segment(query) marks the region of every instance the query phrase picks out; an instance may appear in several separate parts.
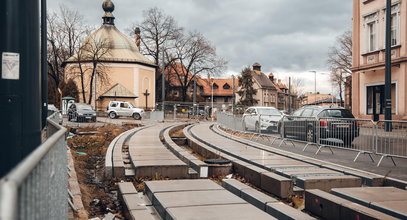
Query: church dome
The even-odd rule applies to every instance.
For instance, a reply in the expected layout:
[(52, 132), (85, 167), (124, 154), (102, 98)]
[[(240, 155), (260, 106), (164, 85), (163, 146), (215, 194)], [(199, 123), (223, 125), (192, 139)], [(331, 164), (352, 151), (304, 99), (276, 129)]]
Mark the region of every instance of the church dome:
[[(92, 54), (95, 50), (99, 49), (103, 55), (100, 56), (99, 60), (106, 62), (112, 62), (135, 63), (143, 64), (156, 67), (155, 63), (150, 60), (141, 54), (135, 42), (127, 36), (119, 31), (115, 26), (113, 22), (114, 18), (111, 13), (114, 9), (113, 3), (109, 0), (105, 0), (102, 6), (105, 12), (103, 19), (103, 24), (99, 29), (92, 33), (85, 39), (83, 43), (82, 53), (86, 58), (86, 54)], [(76, 61), (77, 54), (75, 56), (68, 59), (66, 63), (71, 63)]]

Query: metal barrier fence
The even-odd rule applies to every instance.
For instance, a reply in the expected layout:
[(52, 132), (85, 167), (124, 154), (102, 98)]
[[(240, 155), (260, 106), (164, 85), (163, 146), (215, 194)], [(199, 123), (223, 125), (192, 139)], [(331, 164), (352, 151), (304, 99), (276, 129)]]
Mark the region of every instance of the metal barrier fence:
[(376, 166), (380, 166), (380, 164), (385, 157), (389, 157), (396, 167), (393, 157), (407, 158), (407, 122), (403, 121), (380, 121), (376, 123), (371, 120), (364, 119), (344, 118), (325, 118), (290, 116), (284, 116), (277, 122), (277, 118), (271, 119), (276, 116), (254, 115), (250, 119), (245, 116), (235, 116), (230, 114), (219, 112), (217, 115), (217, 122), (224, 127), (235, 131), (253, 134), (251, 138), (256, 137), (273, 137), (272, 145), (276, 140), (281, 139), (279, 147), (290, 142), (294, 147), (296, 142), (305, 144), (303, 151), (312, 145), (317, 147), (316, 155), (324, 148), (328, 148), (333, 155), (334, 153), (332, 148), (338, 148), (355, 151), (357, 154), (354, 160), (355, 161), (363, 154), (367, 154), (374, 163), (373, 154), (379, 155), (382, 157)]
[(388, 121), (384, 120), (378, 122), (376, 126), (376, 153), (381, 155), (381, 158), (378, 164), (378, 167), (382, 161), (386, 157), (390, 157), (395, 166), (396, 165), (393, 157), (407, 158), (407, 121)]
[(68, 202), (67, 199), (68, 195), (67, 190), (67, 151), (65, 139), (66, 129), (58, 124), (59, 119), (57, 114), (53, 114), (47, 120), (47, 140), (36, 149), (3, 178), (0, 181), (0, 219), (67, 219)]

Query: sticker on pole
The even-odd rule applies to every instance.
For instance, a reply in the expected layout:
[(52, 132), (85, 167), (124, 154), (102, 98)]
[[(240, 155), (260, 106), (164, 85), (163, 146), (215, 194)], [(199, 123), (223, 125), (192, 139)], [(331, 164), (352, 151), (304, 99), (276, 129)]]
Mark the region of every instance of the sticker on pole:
[(19, 53), (3, 52), (2, 55), (2, 79), (8, 79), (17, 80), (19, 79), (20, 63), (20, 55)]

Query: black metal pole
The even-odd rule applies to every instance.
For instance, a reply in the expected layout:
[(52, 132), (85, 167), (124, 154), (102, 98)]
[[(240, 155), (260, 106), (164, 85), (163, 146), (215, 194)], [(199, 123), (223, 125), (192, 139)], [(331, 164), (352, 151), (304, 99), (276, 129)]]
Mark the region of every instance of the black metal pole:
[(196, 98), (197, 88), (196, 90), (197, 83), (196, 76), (197, 78), (196, 74), (194, 77), (194, 81), (193, 94), (193, 115), (197, 115), (196, 102), (197, 102)]
[(41, 111), (42, 105), (40, 83), (40, 15), (39, 0), (5, 0), (1, 1), (2, 7), (0, 11), (0, 56), (1, 61), (0, 76), (0, 116), (0, 138), (1, 142), (0, 147), (0, 177), (4, 176), (10, 170), (37, 147), (41, 142)]
[(41, 0), (41, 85), (42, 107), (42, 130), (46, 125), (46, 121), (48, 114), (48, 88), (47, 79), (48, 75), (47, 62), (47, 19), (46, 0)]
[[(385, 120), (392, 120), (392, 114), (391, 110), (392, 106), (391, 93), (391, 0), (386, 0), (386, 19), (385, 48)], [(385, 127), (386, 131), (391, 131), (391, 125), (390, 123), (386, 123)]]

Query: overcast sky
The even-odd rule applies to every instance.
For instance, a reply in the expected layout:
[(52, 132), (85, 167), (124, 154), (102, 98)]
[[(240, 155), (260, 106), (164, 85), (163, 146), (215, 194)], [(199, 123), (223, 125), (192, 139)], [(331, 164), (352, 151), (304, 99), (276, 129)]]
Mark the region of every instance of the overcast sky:
[[(317, 71), (317, 92), (332, 93), (331, 85), (328, 80), (328, 76), (323, 74), (329, 72), (326, 63), (328, 48), (334, 45), (336, 37), (351, 28), (352, 10), (352, 0), (215, 0), (112, 0), (115, 5), (114, 17), (116, 26), (123, 32), (133, 23), (142, 21), (144, 11), (152, 7), (157, 7), (161, 9), (167, 14), (173, 16), (180, 26), (188, 30), (196, 30), (204, 34), (213, 44), (217, 49), (217, 54), (229, 62), (225, 74), (238, 74), (243, 67), (258, 62), (262, 65), (262, 72), (267, 73), (272, 72), (285, 81), (290, 76), (303, 79), (305, 91), (314, 91), (314, 73), (308, 72), (312, 70)], [(48, 0), (48, 11), (56, 11), (61, 3), (72, 9), (76, 9), (82, 14), (89, 25), (101, 26), (103, 11), (101, 7), (103, 0)]]

